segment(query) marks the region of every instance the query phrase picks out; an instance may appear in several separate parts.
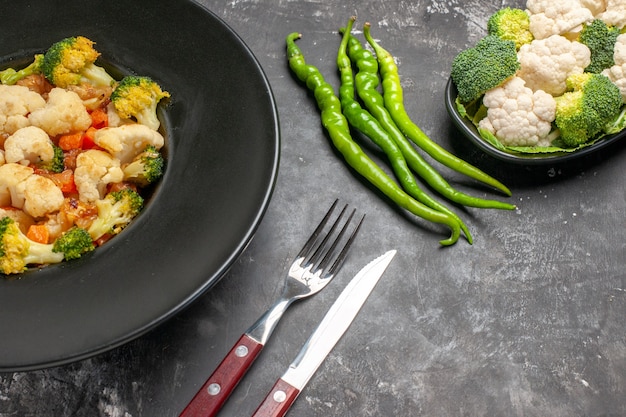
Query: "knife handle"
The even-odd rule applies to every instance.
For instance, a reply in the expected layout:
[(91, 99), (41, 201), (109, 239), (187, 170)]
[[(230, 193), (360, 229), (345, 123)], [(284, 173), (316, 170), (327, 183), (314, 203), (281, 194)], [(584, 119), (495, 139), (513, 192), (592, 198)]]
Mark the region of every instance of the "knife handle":
[(179, 417), (211, 417), (216, 415), (263, 348), (263, 345), (244, 333), (226, 356), (183, 411)]
[(278, 379), (271, 390), (257, 409), (252, 417), (281, 417), (285, 415), (299, 394), (299, 390), (286, 382), (282, 379)]

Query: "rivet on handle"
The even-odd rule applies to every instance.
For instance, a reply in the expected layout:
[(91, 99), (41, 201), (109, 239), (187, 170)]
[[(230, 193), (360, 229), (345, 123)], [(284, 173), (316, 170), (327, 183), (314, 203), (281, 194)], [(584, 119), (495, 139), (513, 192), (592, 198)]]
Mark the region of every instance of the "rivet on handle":
[(285, 401), (287, 397), (287, 395), (284, 391), (280, 390), (278, 390), (273, 394), (273, 398), (277, 403), (281, 403)]
[(238, 357), (243, 357), (247, 356), (249, 351), (247, 346), (243, 345), (241, 345), (237, 347), (235, 351), (235, 355)]

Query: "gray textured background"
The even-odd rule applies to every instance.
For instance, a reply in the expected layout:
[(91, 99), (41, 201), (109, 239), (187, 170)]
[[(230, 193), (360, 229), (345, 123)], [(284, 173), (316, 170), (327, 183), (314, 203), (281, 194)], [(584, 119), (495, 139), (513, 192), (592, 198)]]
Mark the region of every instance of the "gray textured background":
[[(337, 280), (313, 299), (294, 305), (277, 329), (272, 340), (224, 408), (222, 417), (250, 415), (272, 384), (284, 370), (349, 279), (367, 260), (392, 247), (400, 252), (353, 325), (320, 368), (291, 410), (291, 416), (401, 416), (590, 416), (626, 416), (626, 340), (623, 321), (626, 314), (625, 229), (624, 145), (619, 144), (572, 165), (529, 168), (508, 166), (492, 160), (465, 142), (449, 121), (442, 99), (453, 55), (483, 36), (487, 17), (500, 7), (525, 3), (451, 0), (322, 1), (304, 0), (202, 0), (204, 4), (236, 30), (258, 58), (269, 79), (279, 107), (283, 143), (280, 170), (272, 202), (254, 240), (222, 281), (185, 311), (146, 336), (103, 355), (66, 366), (39, 371), (0, 375), (0, 416), (156, 417), (177, 415), (243, 331), (278, 295), (283, 276), (303, 237), (296, 227), (311, 228), (337, 196), (367, 212), (367, 220), (350, 258)], [(360, 182), (334, 153), (320, 125), (316, 104), (287, 69), (283, 39), (292, 30), (304, 34), (299, 44), (310, 63), (317, 65), (333, 85), (338, 85), (334, 59), (339, 41), (337, 29), (356, 13), (359, 26), (370, 20), (374, 36), (397, 57), (408, 111), (425, 132), (451, 150), (500, 178), (512, 188), (517, 212), (469, 209), (461, 213), (476, 237), (473, 247), (462, 241), (447, 250), (436, 244), (446, 231), (403, 214)], [(445, 171), (458, 187), (477, 195), (494, 196), (471, 182)]]

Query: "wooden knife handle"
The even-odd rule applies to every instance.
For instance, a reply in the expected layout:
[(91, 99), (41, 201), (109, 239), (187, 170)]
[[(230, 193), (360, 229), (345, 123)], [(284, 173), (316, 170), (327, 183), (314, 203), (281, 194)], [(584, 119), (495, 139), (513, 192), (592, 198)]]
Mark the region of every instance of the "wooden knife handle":
[(278, 379), (271, 390), (257, 409), (253, 415), (253, 417), (281, 417), (285, 415), (299, 394), (299, 390), (281, 379)]
[(262, 344), (244, 334), (240, 338), (183, 411), (179, 417), (212, 417), (216, 415), (263, 348)]

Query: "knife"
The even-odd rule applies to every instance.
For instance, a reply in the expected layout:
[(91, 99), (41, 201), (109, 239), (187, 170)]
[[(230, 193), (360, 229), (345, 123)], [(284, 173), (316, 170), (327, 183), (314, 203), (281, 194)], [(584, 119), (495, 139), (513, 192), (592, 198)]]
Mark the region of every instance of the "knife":
[(395, 255), (397, 251), (391, 250), (367, 264), (349, 283), (329, 310), (315, 331), (310, 337), (285, 373), (279, 378), (253, 415), (253, 417), (279, 417), (284, 416), (310, 379), (338, 341), (348, 328)]

